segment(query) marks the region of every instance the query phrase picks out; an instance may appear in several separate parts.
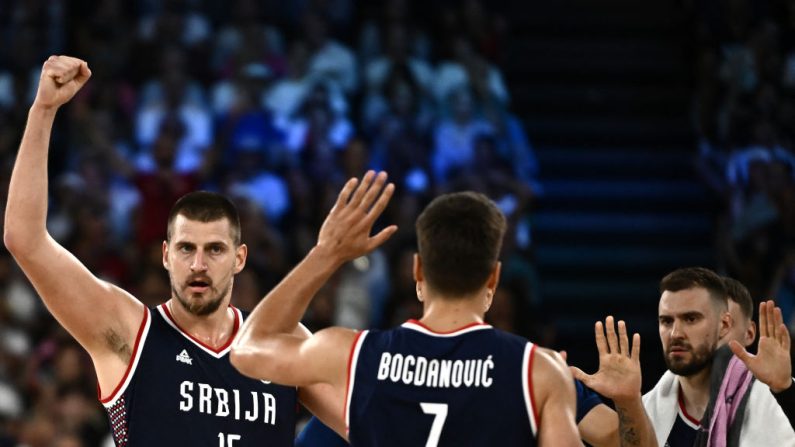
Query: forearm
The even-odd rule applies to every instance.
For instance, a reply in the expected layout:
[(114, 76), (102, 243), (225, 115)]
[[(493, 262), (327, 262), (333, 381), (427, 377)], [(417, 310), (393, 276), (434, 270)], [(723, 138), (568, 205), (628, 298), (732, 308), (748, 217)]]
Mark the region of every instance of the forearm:
[(315, 247), (308, 254), (256, 307), (243, 326), (237, 345), (242, 345), (248, 343), (255, 343), (264, 336), (271, 334), (288, 334), (293, 332), (300, 321), (314, 296), (339, 267), (341, 263), (327, 250)]
[(34, 103), (29, 112), (28, 120), (11, 177), (6, 208), (4, 234), (5, 243), (12, 252), (18, 252), (17, 247), (31, 249), (31, 243), (45, 234), (48, 193), (48, 151), (51, 132), (57, 109), (37, 107)]
[(614, 402), (616, 411), (619, 419), (619, 438), (621, 447), (633, 447), (638, 446), (649, 447), (653, 447), (657, 446), (656, 437), (653, 427), (644, 410), (641, 398), (639, 395), (637, 399), (627, 400), (629, 401)]

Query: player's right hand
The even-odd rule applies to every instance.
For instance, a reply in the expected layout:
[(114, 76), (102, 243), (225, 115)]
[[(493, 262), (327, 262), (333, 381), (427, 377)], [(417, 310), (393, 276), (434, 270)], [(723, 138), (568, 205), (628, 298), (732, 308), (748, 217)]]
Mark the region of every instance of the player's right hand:
[(603, 324), (600, 320), (595, 325), (595, 336), (599, 357), (599, 370), (594, 375), (588, 375), (578, 368), (571, 367), (572, 375), (586, 386), (616, 402), (630, 400), (640, 397), (641, 385), (640, 350), (640, 335), (635, 333), (630, 347), (625, 321), (619, 321), (617, 334), (612, 316), (608, 316)]
[(43, 65), (34, 105), (45, 108), (57, 108), (70, 100), (84, 85), (91, 75), (91, 71), (85, 61), (77, 58), (66, 56), (50, 56)]

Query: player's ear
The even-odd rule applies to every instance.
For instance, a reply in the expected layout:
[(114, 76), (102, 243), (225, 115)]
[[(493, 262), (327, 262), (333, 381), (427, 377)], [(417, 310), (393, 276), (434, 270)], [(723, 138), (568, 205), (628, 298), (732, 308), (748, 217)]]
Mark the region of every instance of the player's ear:
[(422, 269), (422, 262), (420, 257), (418, 253), (415, 253), (413, 257), (413, 278), (415, 282), (419, 282), (424, 280)]
[(727, 310), (720, 317), (719, 339), (723, 339), (731, 329), (733, 322), (731, 315)]
[(748, 346), (752, 344), (754, 341), (756, 337), (756, 332), (757, 330), (756, 323), (752, 320), (748, 327), (745, 334), (744, 346)]
[(236, 274), (240, 272), (245, 266), (247, 257), (247, 248), (246, 244), (242, 244), (237, 247), (235, 255), (235, 264), (234, 273)]
[(499, 282), (501, 270), (501, 262), (497, 261), (489, 276), (487, 280), (486, 286), (493, 291), (497, 288)]
[(167, 270), (169, 269), (168, 256), (168, 242), (164, 240), (162, 244), (162, 262), (165, 269)]

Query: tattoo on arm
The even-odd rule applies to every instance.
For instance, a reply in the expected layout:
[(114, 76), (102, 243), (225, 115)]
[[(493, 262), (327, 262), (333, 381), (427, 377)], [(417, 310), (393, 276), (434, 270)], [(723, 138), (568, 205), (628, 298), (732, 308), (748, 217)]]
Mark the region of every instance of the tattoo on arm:
[(626, 409), (617, 406), (616, 411), (619, 417), (619, 431), (621, 447), (640, 446), (641, 442), (640, 438), (634, 425), (635, 423), (630, 415), (628, 415)]

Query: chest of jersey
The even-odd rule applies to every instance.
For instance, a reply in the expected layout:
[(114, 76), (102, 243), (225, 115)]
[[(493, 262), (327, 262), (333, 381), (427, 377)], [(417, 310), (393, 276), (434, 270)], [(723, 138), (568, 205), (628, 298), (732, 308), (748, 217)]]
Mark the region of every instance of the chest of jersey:
[[(110, 406), (106, 404), (113, 426), (117, 446), (155, 446), (200, 445), (225, 447), (264, 446), (291, 446), (294, 436), (297, 399), (295, 389), (247, 378), (236, 371), (229, 361), (229, 345), (216, 351), (204, 346), (179, 329), (161, 307), (150, 312), (151, 323), (138, 349), (139, 353), (126, 388)], [(114, 428), (122, 422), (126, 425), (123, 435)]]

